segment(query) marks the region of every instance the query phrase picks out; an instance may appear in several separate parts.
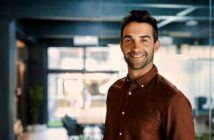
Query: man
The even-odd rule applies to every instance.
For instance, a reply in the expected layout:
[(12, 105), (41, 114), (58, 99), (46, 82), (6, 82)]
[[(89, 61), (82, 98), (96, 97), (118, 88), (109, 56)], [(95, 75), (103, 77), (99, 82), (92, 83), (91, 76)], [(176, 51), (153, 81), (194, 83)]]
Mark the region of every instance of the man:
[(146, 11), (136, 10), (132, 10), (129, 15), (124, 18), (122, 22), (121, 33), (121, 49), (124, 55), (125, 60), (128, 66), (128, 76), (115, 82), (109, 89), (107, 97), (107, 109), (104, 139), (107, 140), (194, 140), (195, 136), (191, 105), (188, 100), (181, 91), (159, 74), (157, 69), (153, 62), (154, 52), (157, 52), (160, 46), (160, 42), (158, 40), (158, 32), (156, 20)]

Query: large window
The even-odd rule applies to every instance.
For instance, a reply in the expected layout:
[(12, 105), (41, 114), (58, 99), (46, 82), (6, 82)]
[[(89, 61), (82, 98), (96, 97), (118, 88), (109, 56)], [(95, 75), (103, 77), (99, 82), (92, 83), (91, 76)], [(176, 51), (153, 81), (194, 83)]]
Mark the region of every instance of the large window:
[(78, 123), (83, 124), (103, 124), (105, 119), (106, 107), (105, 109), (106, 101), (106, 97), (107, 91), (111, 84), (119, 78), (124, 72), (118, 69), (121, 67), (122, 55), (119, 49), (115, 49), (117, 54), (118, 53), (119, 58), (116, 65), (112, 58), (112, 47), (98, 47), (80, 48), (58, 47), (60, 48), (53, 47), (49, 47), (48, 50), (48, 106), (49, 126), (57, 126), (61, 125), (61, 118), (66, 114), (76, 119)]
[[(159, 51), (155, 58), (155, 63), (157, 66), (160, 74), (161, 74), (177, 86), (187, 97), (190, 100), (193, 110), (195, 129), (197, 138), (205, 138), (209, 131), (209, 108), (213, 108), (214, 104), (209, 101), (214, 101), (214, 96), (212, 93), (210, 97), (210, 92), (214, 90), (214, 86), (210, 84), (214, 78), (213, 72), (210, 67), (214, 67), (214, 58), (210, 58), (210, 50), (213, 55), (214, 53), (214, 48), (210, 48), (209, 46), (187, 45), (182, 45), (180, 49), (179, 53), (173, 53), (177, 51), (167, 51), (168, 47), (162, 47), (160, 53)], [(214, 111), (211, 111), (212, 116), (214, 115)]]

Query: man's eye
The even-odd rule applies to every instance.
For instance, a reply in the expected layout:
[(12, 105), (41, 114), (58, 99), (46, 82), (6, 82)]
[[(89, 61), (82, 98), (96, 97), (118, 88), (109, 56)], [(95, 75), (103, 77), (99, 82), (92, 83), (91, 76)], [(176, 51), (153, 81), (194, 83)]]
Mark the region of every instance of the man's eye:
[(131, 43), (133, 41), (130, 39), (124, 39), (124, 42), (127, 43)]
[(140, 40), (143, 42), (149, 42), (145, 39)]

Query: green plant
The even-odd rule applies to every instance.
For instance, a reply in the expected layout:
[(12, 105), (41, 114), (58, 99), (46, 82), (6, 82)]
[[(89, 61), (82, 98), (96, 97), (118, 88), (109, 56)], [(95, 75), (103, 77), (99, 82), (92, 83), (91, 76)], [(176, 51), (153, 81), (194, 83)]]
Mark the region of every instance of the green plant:
[(36, 86), (32, 86), (30, 89), (29, 95), (30, 99), (30, 115), (31, 121), (34, 125), (35, 124), (37, 123), (40, 111), (40, 107), (42, 103), (43, 99), (43, 87), (39, 85), (34, 85)]

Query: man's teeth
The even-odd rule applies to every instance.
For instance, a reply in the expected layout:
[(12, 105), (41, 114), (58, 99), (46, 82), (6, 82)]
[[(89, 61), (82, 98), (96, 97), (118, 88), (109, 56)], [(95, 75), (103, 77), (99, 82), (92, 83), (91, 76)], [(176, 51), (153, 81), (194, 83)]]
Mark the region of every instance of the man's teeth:
[(131, 55), (131, 57), (135, 58), (139, 58), (143, 56), (141, 55)]

